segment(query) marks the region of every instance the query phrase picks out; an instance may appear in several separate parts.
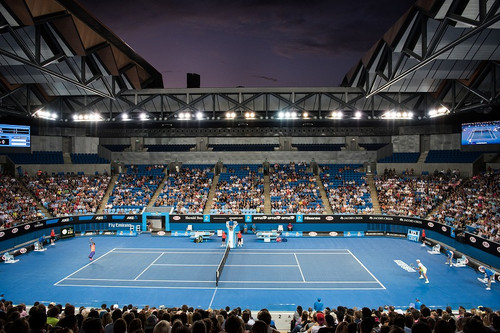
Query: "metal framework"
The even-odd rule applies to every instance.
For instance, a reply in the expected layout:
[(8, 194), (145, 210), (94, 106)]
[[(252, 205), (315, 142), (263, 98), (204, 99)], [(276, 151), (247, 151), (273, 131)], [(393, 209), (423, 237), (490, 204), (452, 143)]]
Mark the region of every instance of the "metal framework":
[(332, 112), (342, 112), (343, 119), (362, 119), (366, 121), (379, 121), (387, 111), (412, 114), (415, 121), (428, 119), (429, 109), (445, 106), (453, 114), (477, 111), (488, 112), (499, 109), (500, 77), (497, 73), (500, 62), (500, 0), (419, 0), (371, 49), (346, 76), (341, 87), (287, 88), (163, 89), (161, 74), (131, 49), (76, 2), (69, 0), (45, 0), (41, 2), (18, 0), (15, 6), (8, 0), (0, 0), (0, 117), (33, 117), (39, 109), (56, 113), (58, 121), (69, 122), (77, 115), (91, 112), (99, 114), (105, 121), (146, 120), (165, 123), (180, 122), (200, 126), (194, 119), (216, 121), (226, 120), (229, 114), (237, 120), (254, 122), (293, 118), (300, 124), (316, 121), (337, 121), (338, 113), (332, 116)]

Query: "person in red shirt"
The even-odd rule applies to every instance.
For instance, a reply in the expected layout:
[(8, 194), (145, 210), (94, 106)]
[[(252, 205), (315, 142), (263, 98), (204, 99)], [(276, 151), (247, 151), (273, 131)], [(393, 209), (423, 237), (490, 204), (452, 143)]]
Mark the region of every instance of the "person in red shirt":
[(221, 245), (222, 247), (226, 245), (226, 235), (225, 231), (222, 231), (222, 243)]
[(56, 244), (55, 243), (56, 235), (54, 229), (52, 229), (50, 234), (51, 244), (52, 245)]
[(243, 244), (242, 233), (240, 230), (237, 235), (237, 245), (238, 247), (242, 247)]

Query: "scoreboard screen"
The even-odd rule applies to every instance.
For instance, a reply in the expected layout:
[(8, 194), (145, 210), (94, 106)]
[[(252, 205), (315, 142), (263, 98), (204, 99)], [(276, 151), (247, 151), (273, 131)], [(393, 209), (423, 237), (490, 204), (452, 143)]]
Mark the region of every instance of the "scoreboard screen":
[(30, 126), (22, 125), (14, 125), (0, 124), (0, 147), (30, 147)]

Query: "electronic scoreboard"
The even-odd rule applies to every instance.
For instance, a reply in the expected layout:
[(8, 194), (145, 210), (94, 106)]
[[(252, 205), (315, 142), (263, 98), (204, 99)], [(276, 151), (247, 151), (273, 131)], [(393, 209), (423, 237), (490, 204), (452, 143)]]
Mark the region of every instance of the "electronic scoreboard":
[(0, 124), (0, 147), (30, 147), (30, 126), (22, 125), (14, 125)]

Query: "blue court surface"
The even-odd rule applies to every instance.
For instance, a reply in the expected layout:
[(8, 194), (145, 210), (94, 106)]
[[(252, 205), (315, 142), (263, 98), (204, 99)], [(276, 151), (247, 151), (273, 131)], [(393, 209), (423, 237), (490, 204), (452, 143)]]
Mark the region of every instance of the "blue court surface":
[[(0, 292), (15, 303), (52, 302), (64, 304), (68, 302), (78, 306), (99, 306), (103, 303), (124, 305), (179, 306), (183, 304), (204, 308), (239, 307), (257, 310), (265, 307), (273, 311), (292, 311), (299, 305), (309, 307), (320, 296), (327, 307), (342, 305), (350, 307), (393, 305), (399, 308), (406, 308), (418, 298), (427, 306), (443, 308), (448, 305), (456, 309), (460, 305), (470, 308), (480, 305), (500, 309), (500, 283), (493, 284), (490, 292), (477, 279), (481, 274), (469, 267), (459, 268), (445, 265), (445, 254), (433, 255), (428, 253), (429, 248), (405, 239), (375, 237), (371, 238), (335, 238), (329, 237), (291, 238), (285, 243), (265, 243), (252, 235), (246, 235), (244, 247), (231, 249), (217, 288), (215, 284), (215, 272), (224, 253), (218, 238), (201, 243), (195, 243), (188, 238), (178, 237), (153, 237), (147, 233), (136, 237), (117, 237), (109, 236), (93, 237), (97, 247), (94, 261), (90, 262), (87, 257), (89, 252), (88, 237), (79, 237), (58, 242), (43, 252), (31, 252), (21, 256), (16, 264), (0, 264), (1, 283)], [(419, 258), (428, 269), (429, 284), (425, 284), (412, 267)]]

